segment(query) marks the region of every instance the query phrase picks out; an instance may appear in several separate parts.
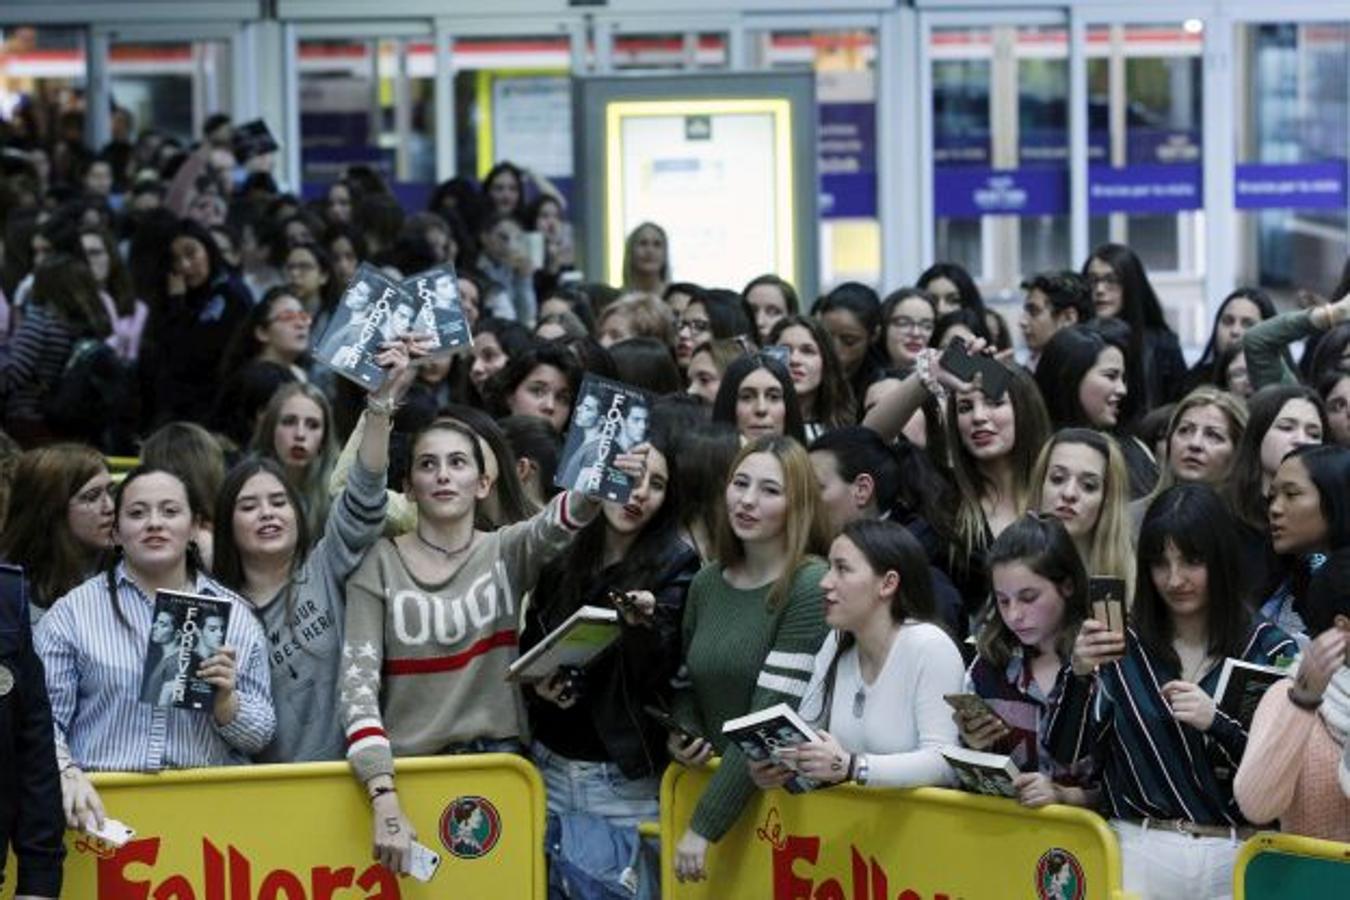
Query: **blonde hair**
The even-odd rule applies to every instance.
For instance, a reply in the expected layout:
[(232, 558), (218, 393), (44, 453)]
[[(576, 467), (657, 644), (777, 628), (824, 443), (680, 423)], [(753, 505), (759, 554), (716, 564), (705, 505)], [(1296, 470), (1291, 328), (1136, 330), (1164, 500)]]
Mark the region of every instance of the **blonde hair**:
[(606, 322), (612, 317), (623, 316), (627, 318), (634, 337), (647, 337), (657, 339), (670, 348), (675, 344), (675, 333), (670, 308), (656, 297), (642, 292), (633, 292), (623, 296), (606, 307), (596, 319), (595, 330), (597, 336), (602, 332)]
[[(827, 554), (831, 536), (815, 475), (805, 448), (793, 438), (767, 434), (745, 445), (732, 462), (724, 487), (729, 486), (740, 466), (751, 454), (766, 453), (777, 459), (784, 472), (784, 489), (788, 512), (783, 533), (785, 568), (770, 589), (767, 600), (770, 609), (777, 609), (786, 599), (798, 569), (812, 557), (823, 557)], [(730, 528), (731, 510), (727, 509), (718, 521), (715, 547), (718, 564), (725, 568), (745, 560), (745, 546)]]
[(1123, 455), (1114, 438), (1091, 429), (1072, 428), (1061, 430), (1052, 436), (1039, 455), (1032, 471), (1028, 511), (1039, 512), (1043, 501), (1043, 489), (1053, 451), (1057, 446), (1068, 444), (1083, 445), (1104, 457), (1104, 473), (1101, 505), (1096, 523), (1092, 527), (1087, 555), (1082, 561), (1089, 574), (1119, 577), (1125, 579), (1127, 603), (1132, 599), (1136, 572), (1129, 505), (1129, 477)]
[(668, 236), (665, 230), (654, 222), (647, 221), (640, 224), (631, 231), (625, 241), (622, 269), (622, 284), (626, 287), (634, 284), (634, 250), (638, 240), (643, 232), (650, 229), (658, 233), (664, 247), (664, 260), (659, 276), (662, 285), (670, 283), (670, 246)]
[(719, 377), (724, 376), (727, 369), (732, 362), (746, 354), (745, 348), (734, 339), (715, 339), (702, 342), (695, 347), (690, 355), (690, 359), (701, 354), (707, 354), (718, 372)]
[(1147, 505), (1164, 491), (1178, 483), (1170, 459), (1171, 441), (1183, 415), (1189, 410), (1204, 406), (1214, 406), (1222, 412), (1227, 420), (1235, 458), (1248, 422), (1248, 411), (1244, 402), (1228, 392), (1212, 385), (1201, 385), (1190, 392), (1177, 404), (1169, 419), (1165, 435), (1164, 448), (1166, 453), (1156, 486), (1146, 499)]

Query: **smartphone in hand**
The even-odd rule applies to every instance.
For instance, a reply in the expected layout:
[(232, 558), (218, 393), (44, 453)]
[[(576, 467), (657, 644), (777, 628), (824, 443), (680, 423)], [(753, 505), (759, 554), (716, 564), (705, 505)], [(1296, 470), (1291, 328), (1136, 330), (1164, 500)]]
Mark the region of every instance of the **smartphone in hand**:
[(948, 345), (939, 359), (939, 365), (962, 380), (968, 382), (974, 382), (978, 374), (981, 392), (988, 398), (995, 401), (1001, 400), (1005, 394), (1011, 377), (1007, 368), (991, 357), (983, 355), (970, 355), (967, 351), (965, 341), (960, 338), (954, 338)]
[(438, 869), (442, 859), (439, 854), (427, 847), (413, 840), (411, 847), (411, 860), (409, 874), (415, 879), (424, 883), (430, 882)]
[(703, 737), (695, 731), (680, 723), (668, 712), (656, 706), (644, 704), (643, 711), (654, 719), (669, 732), (680, 735), (687, 742)]
[(1125, 582), (1123, 578), (1107, 576), (1090, 576), (1088, 583), (1089, 600), (1092, 617), (1107, 627), (1110, 632), (1124, 635), (1126, 627)]
[(1002, 722), (1002, 718), (998, 716), (985, 700), (977, 694), (971, 693), (943, 694), (943, 700), (964, 718), (972, 719), (982, 715), (988, 715)]

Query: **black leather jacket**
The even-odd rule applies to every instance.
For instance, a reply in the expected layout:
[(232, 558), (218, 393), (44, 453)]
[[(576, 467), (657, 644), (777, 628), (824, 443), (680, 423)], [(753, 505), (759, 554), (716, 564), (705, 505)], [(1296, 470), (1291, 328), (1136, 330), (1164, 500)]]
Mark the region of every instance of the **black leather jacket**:
[(615, 583), (612, 569), (602, 572), (580, 597), (570, 598), (550, 594), (549, 586), (558, 584), (557, 566), (567, 564), (567, 558), (545, 570), (535, 590), (521, 641), (522, 652), (537, 643), (583, 605), (612, 606), (605, 597), (610, 590), (649, 590), (656, 598), (656, 610), (650, 626), (624, 627), (617, 647), (591, 664), (581, 677), (577, 704), (563, 711), (526, 690), (536, 737), (553, 751), (568, 755), (560, 748), (549, 745), (549, 734), (560, 734), (569, 721), (593, 728), (609, 759), (630, 779), (662, 773), (668, 760), (665, 731), (643, 710), (643, 705), (667, 706), (671, 679), (680, 664), (682, 612), (688, 588), (701, 563), (696, 552), (680, 540), (673, 538), (657, 577), (649, 585)]

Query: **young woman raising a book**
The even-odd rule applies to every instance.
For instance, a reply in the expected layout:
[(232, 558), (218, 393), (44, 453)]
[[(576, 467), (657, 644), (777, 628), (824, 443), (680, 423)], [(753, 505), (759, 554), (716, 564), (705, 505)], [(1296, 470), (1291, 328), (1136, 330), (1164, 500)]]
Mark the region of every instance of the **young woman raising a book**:
[(835, 629), (815, 656), (813, 679), (799, 712), (817, 728), (821, 740), (780, 751), (780, 762), (750, 763), (752, 777), (761, 788), (780, 787), (797, 772), (825, 785), (851, 781), (862, 786), (899, 787), (946, 785), (952, 777), (938, 748), (955, 743), (957, 733), (942, 697), (960, 690), (963, 665), (958, 648), (938, 624), (927, 557), (922, 547), (903, 525), (884, 521), (860, 520), (848, 523), (829, 549), (829, 568), (819, 586), (824, 595), (826, 624)]
[[(89, 829), (104, 822), (102, 803), (84, 771), (154, 772), (167, 769), (244, 763), (268, 743), (275, 727), (263, 631), (242, 601), (202, 570), (189, 540), (195, 518), (187, 488), (176, 474), (143, 466), (128, 474), (116, 495), (115, 538), (120, 556), (107, 570), (87, 580), (57, 601), (35, 629), (35, 645), (44, 664), (53, 713), (64, 806), (69, 826)], [(139, 702), (158, 590), (205, 595), (228, 601), (232, 607), (223, 646), (191, 674), (215, 687), (212, 709), (200, 711)]]
[(532, 596), (521, 643), (524, 650), (538, 643), (584, 605), (619, 608), (623, 632), (617, 647), (592, 663), (573, 678), (539, 682), (527, 693), (534, 743), (531, 752), (545, 780), (549, 811), (559, 813), (585, 812), (602, 817), (619, 828), (657, 819), (660, 776), (667, 761), (663, 730), (643, 709), (648, 705), (664, 706), (668, 685), (679, 664), (681, 615), (689, 585), (700, 564), (696, 550), (679, 537), (676, 473), (664, 437), (656, 437), (646, 455), (646, 473), (625, 503), (603, 502), (601, 515), (584, 528), (566, 553), (546, 567)]
[[(1089, 806), (1088, 791), (1093, 766), (1089, 758), (1064, 767), (1055, 761), (1046, 745), (1048, 713), (1058, 700), (1069, 675), (1073, 641), (1088, 612), (1088, 580), (1073, 539), (1059, 519), (1043, 515), (1027, 515), (1015, 521), (996, 539), (990, 551), (992, 599), (998, 615), (987, 618), (978, 636), (978, 656), (967, 671), (963, 692), (979, 696), (986, 706), (982, 712), (959, 706), (954, 716), (964, 744), (977, 750), (1008, 755), (1021, 774), (1013, 782), (1020, 802), (1031, 808), (1053, 803)], [(1119, 502), (1124, 511), (1124, 488)]]
[[(524, 594), (534, 588), (542, 567), (568, 548), (575, 535), (601, 511), (599, 502), (572, 491), (561, 493), (533, 518), (489, 532), (475, 528), (478, 507), (491, 491), (478, 434), (458, 420), (438, 419), (412, 437), (405, 491), (417, 507), (417, 522), (411, 532), (376, 543), (347, 583), (346, 633), (342, 654), (341, 698), (348, 760), (372, 800), (374, 846), (377, 859), (393, 872), (407, 873), (413, 829), (401, 810), (395, 787), (395, 756), (522, 750), (520, 740), (529, 731), (522, 697), (515, 684), (506, 680), (507, 668), (517, 655), (520, 604)], [(614, 464), (632, 478), (642, 478), (644, 453), (619, 454)]]
[(687, 739), (673, 732), (667, 744), (674, 758), (686, 766), (704, 765), (717, 750), (723, 754), (722, 764), (705, 790), (676, 849), (675, 872), (682, 881), (705, 878), (707, 849), (732, 827), (755, 790), (742, 751), (724, 738), (721, 725), (727, 720), (783, 702), (794, 706), (806, 695), (815, 655), (826, 633), (820, 583), (826, 568), (819, 558), (827, 549), (829, 526), (806, 450), (792, 438), (765, 436), (752, 441), (738, 453), (725, 488), (726, 516), (718, 527), (716, 560), (703, 568), (691, 583), (683, 621), (683, 666), (674, 704), (675, 719), (703, 737)]
[(270, 648), (272, 692), (277, 711), (276, 735), (256, 761), (276, 763), (343, 759), (345, 743), (338, 704), (346, 580), (381, 534), (386, 516), (386, 479), (393, 414), (415, 376), (411, 360), (425, 355), (424, 343), (410, 339), (388, 343), (375, 361), (385, 369), (385, 380), (367, 399), (363, 433), (342, 493), (334, 502), (326, 519), (313, 519), (286, 469), (268, 457), (251, 457), (233, 467), (221, 487), (214, 514), (215, 573), (222, 583), (248, 599), (265, 631)]
[(1124, 635), (1093, 618), (1085, 620), (1073, 647), (1072, 670), (1049, 722), (1048, 746), (1055, 758), (1066, 766), (1093, 755), (1102, 761), (1103, 805), (1121, 842), (1125, 889), (1145, 898), (1228, 897), (1238, 845), (1250, 830), (1232, 795), (1232, 778), (1249, 740), (1244, 725), (1217, 709), (1215, 695), (1226, 657), (1269, 666), (1297, 651), (1293, 639), (1271, 624), (1252, 622), (1240, 575), (1241, 543), (1235, 523), (1219, 496), (1206, 484), (1173, 485), (1151, 501), (1139, 537), (1137, 592)]

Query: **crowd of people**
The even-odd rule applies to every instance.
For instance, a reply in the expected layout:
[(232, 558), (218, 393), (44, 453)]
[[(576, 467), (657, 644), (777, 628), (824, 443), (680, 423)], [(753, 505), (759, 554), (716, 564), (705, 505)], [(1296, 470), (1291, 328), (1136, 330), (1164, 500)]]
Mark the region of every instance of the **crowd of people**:
[[(499, 751), (529, 757), (543, 774), (551, 823), (626, 849), (610, 869), (566, 859), (551, 841), (552, 891), (568, 897), (644, 858), (635, 826), (656, 819), (661, 772), (721, 758), (670, 860), (679, 879), (700, 879), (754, 796), (797, 777), (878, 788), (957, 784), (940, 749), (955, 744), (1010, 756), (1022, 805), (1072, 804), (1101, 812), (1121, 840), (1126, 888), (1144, 897), (1228, 897), (1239, 842), (1258, 826), (1350, 842), (1350, 279), (1284, 313), (1258, 288), (1237, 289), (1222, 302), (1199, 360), (1189, 368), (1139, 256), (1126, 245), (1099, 246), (1077, 271), (1040, 272), (1025, 280), (1019, 342), (958, 262), (939, 262), (888, 296), (850, 281), (811, 301), (773, 273), (733, 286), (698, 284), (699, 260), (672, 260), (663, 228), (646, 222), (628, 236), (621, 286), (588, 281), (576, 267), (565, 199), (544, 179), (501, 162), (480, 182), (458, 177), (438, 187), (425, 211), (405, 212), (378, 174), (358, 165), (309, 202), (278, 190), (264, 159), (235, 160), (228, 119), (214, 116), (193, 148), (148, 131), (126, 146), (45, 148), (12, 133), (0, 159), (0, 404), (0, 561), (23, 568), (22, 588), (0, 602), (0, 849), (13, 842), (20, 896), (59, 895), (63, 828), (96, 829), (107, 815), (91, 773), (346, 759), (369, 799), (372, 851), (391, 871), (407, 873), (415, 830), (399, 803), (398, 757)], [(433, 358), (426, 335), (405, 330), (381, 345), (382, 384), (368, 393), (315, 362), (310, 354), (360, 262), (398, 277), (453, 264), (473, 352)], [(634, 487), (623, 503), (556, 487), (568, 425), (597, 415), (575, 399), (587, 372), (648, 392), (652, 410), (614, 461)], [(211, 596), (228, 606), (194, 673), (215, 689), (205, 711), (160, 705), (150, 655), (174, 638), (154, 603), (163, 590)], [(587, 604), (618, 609), (621, 639), (593, 664), (524, 686), (505, 677), (510, 663)], [(787, 702), (820, 731), (818, 741), (754, 762), (722, 734), (726, 720)], [(1215, 705), (1226, 659), (1289, 667), (1246, 723)], [(1088, 597), (1093, 575), (1124, 584), (1127, 626), (1101, 620)], [(139, 465), (114, 480), (107, 456), (136, 455)], [(656, 894), (647, 864), (637, 894)], [(982, 699), (952, 711), (954, 693)]]

